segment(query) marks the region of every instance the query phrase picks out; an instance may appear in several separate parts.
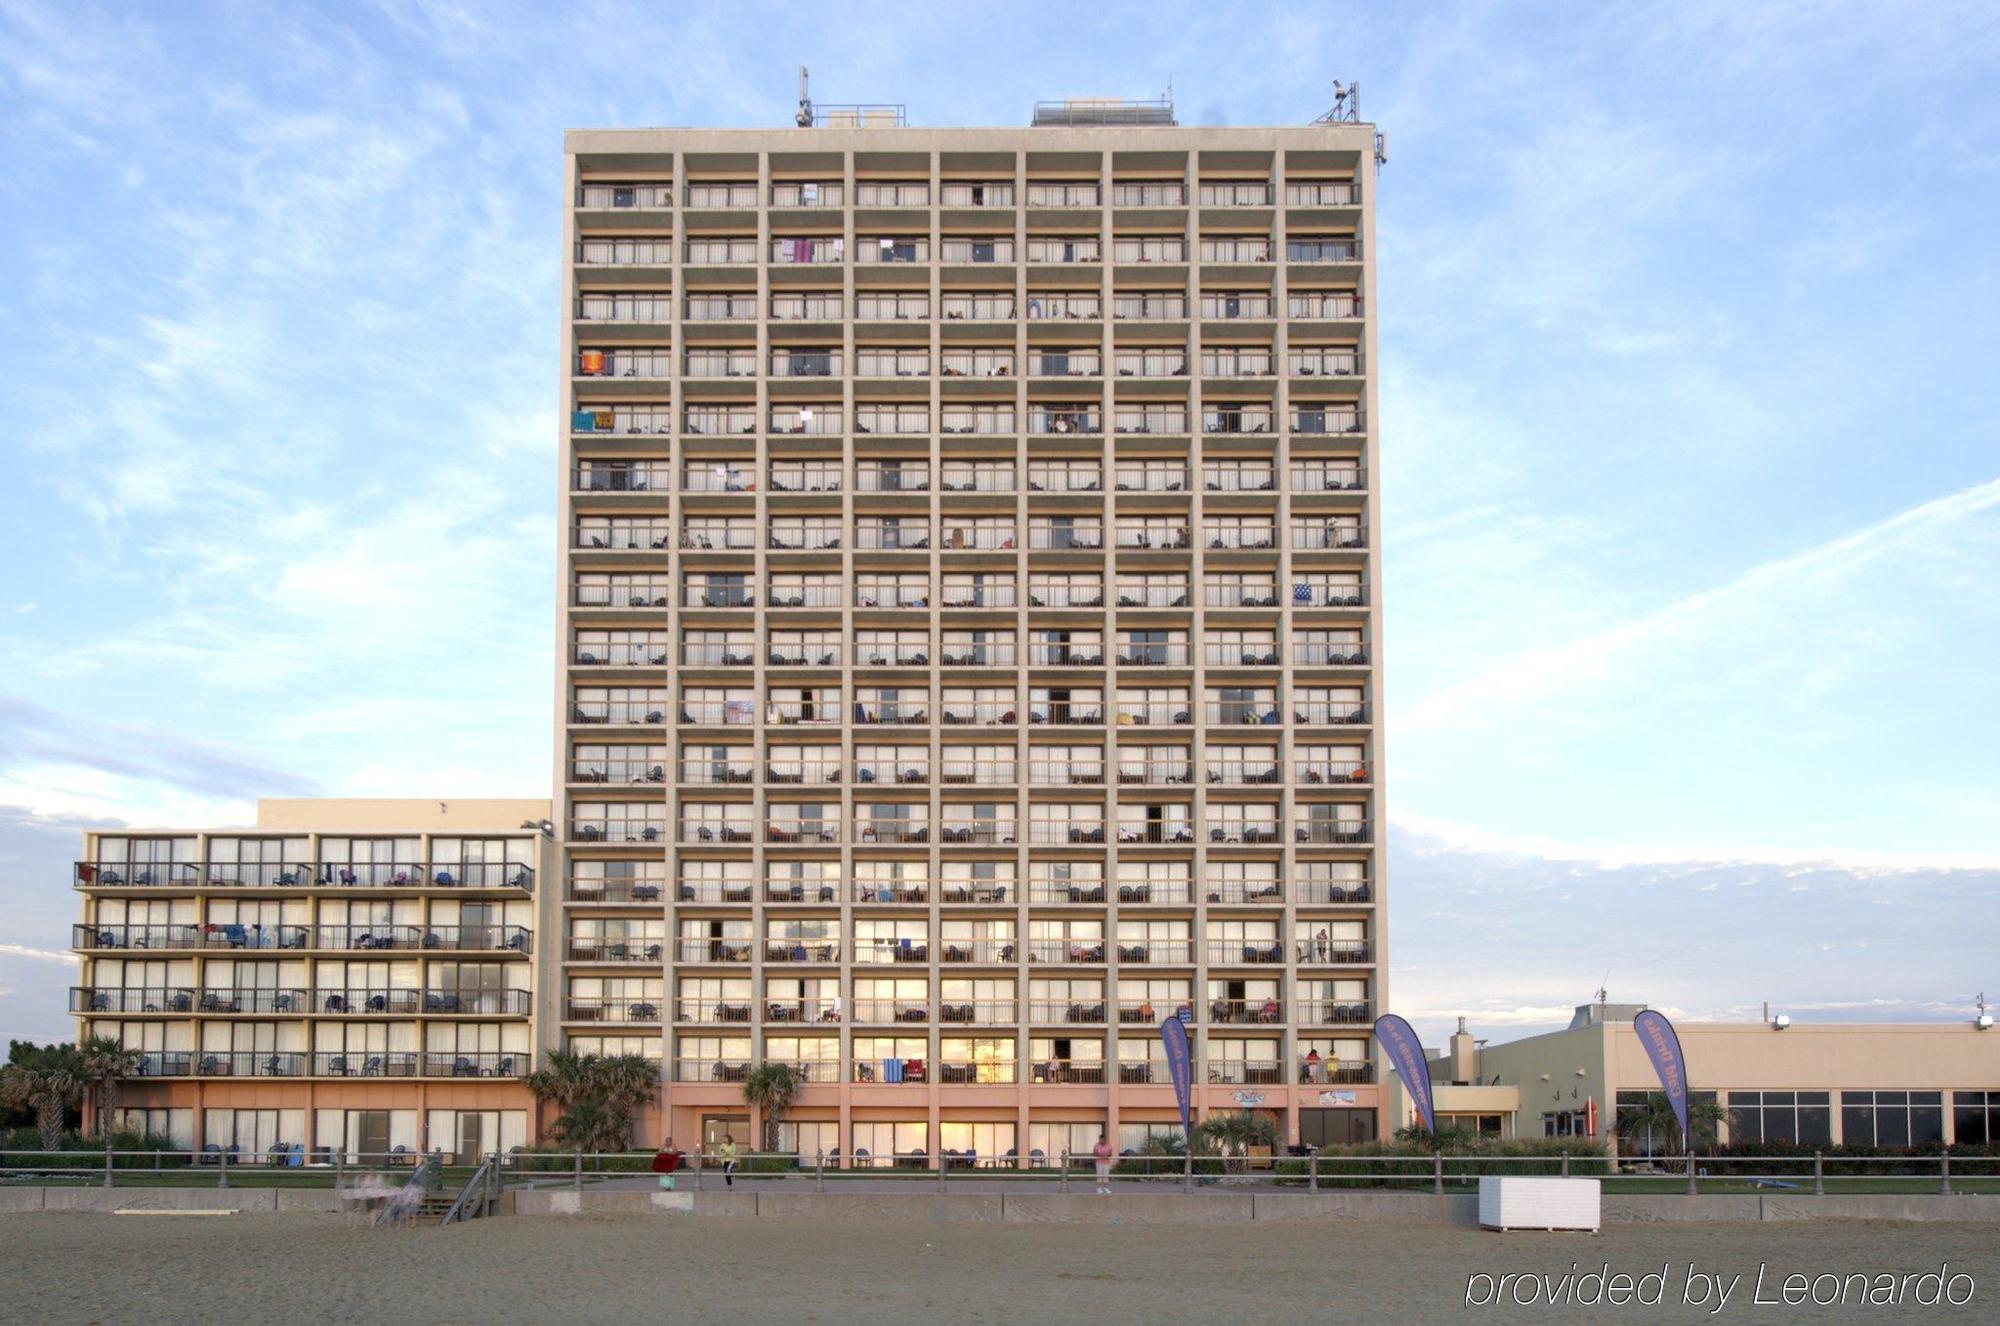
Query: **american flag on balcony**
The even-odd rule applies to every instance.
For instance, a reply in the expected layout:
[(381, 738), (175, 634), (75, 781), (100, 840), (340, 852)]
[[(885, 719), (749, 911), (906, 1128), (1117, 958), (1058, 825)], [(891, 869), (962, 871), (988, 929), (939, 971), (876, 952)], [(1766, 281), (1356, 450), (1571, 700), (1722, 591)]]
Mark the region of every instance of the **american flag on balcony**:
[(1297, 583), (1293, 586), (1292, 595), (1294, 603), (1300, 605), (1310, 605), (1312, 597), (1311, 587), (1304, 583)]

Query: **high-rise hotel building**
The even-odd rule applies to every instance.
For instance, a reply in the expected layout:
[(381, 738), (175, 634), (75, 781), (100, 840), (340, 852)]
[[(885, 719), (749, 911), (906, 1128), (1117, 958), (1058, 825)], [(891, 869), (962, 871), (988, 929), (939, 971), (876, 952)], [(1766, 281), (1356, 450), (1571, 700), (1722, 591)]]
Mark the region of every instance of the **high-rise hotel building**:
[(547, 1043), (661, 1060), (666, 1129), (681, 1140), (760, 1137), (740, 1084), (759, 1063), (789, 1063), (806, 1083), (781, 1128), (784, 1146), (849, 1156), (1059, 1154), (1109, 1134), (1122, 1149), (1178, 1119), (1157, 1024), (1178, 1014), (1194, 1042), (1197, 1110), (1268, 1110), (1289, 1142), (1372, 1138), (1380, 1113), (1370, 1024), (1385, 995), (1373, 251), (1374, 131), (1364, 124), (1198, 129), (1069, 106), (1018, 129), (915, 129), (865, 116), (787, 130), (586, 130), (567, 135), (562, 348), (557, 878), (542, 895), (557, 965), (544, 998)]

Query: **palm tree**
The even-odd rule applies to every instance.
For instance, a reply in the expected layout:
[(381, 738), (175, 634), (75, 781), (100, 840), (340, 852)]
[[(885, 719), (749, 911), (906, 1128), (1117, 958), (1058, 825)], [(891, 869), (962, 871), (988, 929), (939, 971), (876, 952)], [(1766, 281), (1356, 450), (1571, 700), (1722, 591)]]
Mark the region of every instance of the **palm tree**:
[(11, 1107), (33, 1110), (43, 1151), (56, 1151), (60, 1146), (68, 1112), (79, 1105), (87, 1088), (77, 1051), (67, 1044), (27, 1049), (0, 1070), (0, 1094)]
[(780, 1119), (796, 1098), (800, 1081), (792, 1067), (782, 1063), (766, 1063), (753, 1070), (742, 1083), (742, 1094), (747, 1104), (761, 1112), (764, 1118), (765, 1150), (774, 1151), (778, 1149), (777, 1132)]
[[(1682, 1134), (1670, 1100), (1665, 1092), (1651, 1092), (1639, 1104), (1626, 1106), (1617, 1113), (1617, 1128), (1627, 1142), (1637, 1143), (1641, 1139), (1660, 1138), (1671, 1144), (1662, 1150), (1662, 1154), (1683, 1155), (1690, 1149)], [(1693, 1146), (1712, 1146), (1716, 1143), (1718, 1125), (1727, 1117), (1725, 1109), (1711, 1096), (1689, 1097), (1687, 1104), (1689, 1130), (1693, 1135)]]
[(116, 1112), (119, 1080), (137, 1074), (141, 1060), (139, 1052), (126, 1047), (115, 1037), (91, 1036), (78, 1047), (78, 1057), (81, 1073), (94, 1100), (98, 1134), (108, 1138), (112, 1130)]
[(577, 1150), (598, 1152), (622, 1150), (629, 1144), (632, 1112), (654, 1099), (659, 1080), (657, 1067), (643, 1057), (634, 1055), (603, 1057), (553, 1049), (544, 1057), (542, 1067), (530, 1074), (525, 1083), (536, 1100), (560, 1111), (552, 1131)]
[(1234, 1173), (1247, 1169), (1247, 1158), (1251, 1146), (1274, 1146), (1276, 1142), (1275, 1126), (1269, 1118), (1245, 1109), (1237, 1112), (1210, 1115), (1199, 1124), (1196, 1130), (1198, 1140), (1213, 1153), (1225, 1157), (1226, 1166)]
[(560, 1111), (566, 1110), (587, 1092), (596, 1056), (581, 1055), (569, 1050), (551, 1048), (543, 1057), (542, 1065), (527, 1076), (524, 1084), (538, 1102), (553, 1106)]

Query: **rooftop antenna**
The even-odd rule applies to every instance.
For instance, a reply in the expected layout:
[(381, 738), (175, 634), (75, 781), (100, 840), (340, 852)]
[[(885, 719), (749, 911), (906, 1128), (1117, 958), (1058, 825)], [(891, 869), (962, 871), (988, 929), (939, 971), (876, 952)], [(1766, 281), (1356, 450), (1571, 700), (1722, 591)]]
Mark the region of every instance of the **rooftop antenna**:
[(809, 72), (806, 66), (800, 65), (798, 71), (798, 100), (795, 121), (796, 127), (809, 128), (814, 125), (814, 110), (808, 94), (808, 84)]

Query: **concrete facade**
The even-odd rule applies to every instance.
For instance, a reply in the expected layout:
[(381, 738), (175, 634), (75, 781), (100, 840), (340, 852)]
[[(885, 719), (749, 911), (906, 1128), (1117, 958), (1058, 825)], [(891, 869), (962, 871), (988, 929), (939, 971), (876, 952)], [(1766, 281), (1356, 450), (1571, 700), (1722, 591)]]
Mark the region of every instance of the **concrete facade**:
[(1382, 1111), (1369, 1024), (1386, 996), (1377, 562), (1372, 128), (1321, 124), (1291, 128), (580, 130), (566, 136), (557, 779), (563, 964), (552, 994), (565, 1044), (661, 1060), (667, 1117), (642, 1123), (642, 1136), (759, 1138), (738, 1083), (756, 1063), (789, 1062), (807, 1079), (782, 1141), (805, 1152), (1055, 1154), (1109, 1132), (1122, 1148), (1177, 1118), (1154, 1024), (1184, 1009), (1198, 1061), (1198, 1109), (1267, 1109), (1290, 1141), (1372, 1135)]

